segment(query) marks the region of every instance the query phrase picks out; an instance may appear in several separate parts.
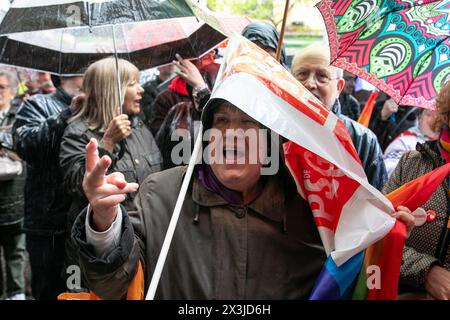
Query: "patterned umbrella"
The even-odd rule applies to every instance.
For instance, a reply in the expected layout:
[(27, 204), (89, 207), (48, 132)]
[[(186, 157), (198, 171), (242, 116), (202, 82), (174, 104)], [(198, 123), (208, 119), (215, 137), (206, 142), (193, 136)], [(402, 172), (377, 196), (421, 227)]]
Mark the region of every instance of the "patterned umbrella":
[(450, 1), (439, 1), (423, 0), (419, 1), (379, 0), (361, 0), (357, 1), (339, 0), (324, 0), (316, 5), (322, 14), (328, 32), (331, 54), (332, 64), (347, 70), (371, 83), (389, 95), (399, 104), (420, 106), (426, 108), (434, 108), (435, 99), (441, 87), (450, 74), (450, 43), (449, 39), (450, 17)]

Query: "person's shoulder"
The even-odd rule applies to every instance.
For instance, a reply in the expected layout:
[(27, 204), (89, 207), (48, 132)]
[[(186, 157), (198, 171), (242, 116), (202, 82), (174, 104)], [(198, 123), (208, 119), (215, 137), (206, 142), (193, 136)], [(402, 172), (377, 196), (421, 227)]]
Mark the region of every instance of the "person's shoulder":
[(20, 107), (20, 105), (16, 103), (11, 103), (10, 109), (9, 109), (7, 113), (9, 117), (10, 116), (15, 117)]
[(76, 135), (81, 134), (89, 130), (86, 123), (83, 119), (79, 118), (72, 121), (69, 121), (69, 122), (65, 130), (65, 133), (68, 134), (74, 134)]
[(403, 162), (411, 162), (417, 163), (423, 160), (423, 154), (420, 152), (416, 150), (412, 150), (405, 153), (403, 158)]
[(400, 176), (402, 182), (407, 182), (424, 174), (433, 170), (433, 160), (425, 155), (421, 152), (417, 150), (412, 150), (404, 153), (398, 162), (397, 167), (402, 167), (402, 173)]
[(168, 114), (175, 114), (179, 112), (193, 108), (193, 106), (192, 102), (188, 101), (181, 101), (177, 103), (170, 109)]
[(46, 102), (50, 101), (54, 101), (56, 98), (55, 93), (46, 94), (42, 94), (36, 94), (28, 98), (25, 102), (26, 103), (28, 102), (33, 103)]
[(378, 139), (373, 131), (354, 120), (344, 115), (341, 115), (340, 118), (342, 120), (349, 131), (351, 130), (355, 132), (356, 134), (367, 137), (367, 139)]
[(358, 107), (360, 103), (359, 102), (353, 95), (349, 95), (348, 97), (351, 102), (358, 105)]
[(56, 100), (56, 97), (52, 94), (37, 94), (30, 97), (24, 101), (18, 111), (19, 114), (26, 112), (30, 112), (30, 111), (34, 113), (36, 112), (40, 113), (47, 114), (49, 110), (48, 106), (51, 104), (55, 104)]
[(38, 94), (30, 97), (23, 102), (19, 107), (16, 114), (20, 117), (29, 118), (44, 118), (50, 115), (47, 106), (49, 101), (47, 96), (42, 94)]
[(175, 92), (167, 88), (158, 93), (155, 99), (155, 100), (166, 99), (166, 98), (174, 95), (175, 93)]
[(410, 156), (413, 156), (417, 158), (427, 159), (428, 160), (437, 163), (441, 161), (441, 155), (439, 154), (438, 145), (438, 141), (428, 141), (424, 143), (417, 143), (416, 148), (417, 149), (410, 152)]
[(381, 148), (379, 144), (378, 139), (374, 132), (368, 128), (362, 125), (356, 121), (349, 118), (344, 115), (341, 115), (340, 118), (344, 123), (355, 145), (360, 144), (367, 144), (371, 148), (379, 149), (381, 154)]
[(421, 143), (417, 143), (415, 150), (411, 150), (405, 153), (401, 159), (399, 164), (405, 167), (411, 166), (412, 167), (423, 166), (432, 168), (434, 163), (440, 162), (440, 156), (435, 152), (435, 147), (436, 141)]
[(181, 181), (187, 169), (187, 166), (178, 166), (169, 169), (150, 174), (144, 181), (141, 185), (140, 189), (144, 188), (155, 189), (162, 189), (174, 187), (180, 185), (181, 187)]
[(151, 174), (139, 185), (139, 193), (142, 202), (153, 203), (153, 204), (162, 203), (168, 206), (174, 205), (180, 191), (182, 182), (187, 168), (186, 166), (179, 166)]

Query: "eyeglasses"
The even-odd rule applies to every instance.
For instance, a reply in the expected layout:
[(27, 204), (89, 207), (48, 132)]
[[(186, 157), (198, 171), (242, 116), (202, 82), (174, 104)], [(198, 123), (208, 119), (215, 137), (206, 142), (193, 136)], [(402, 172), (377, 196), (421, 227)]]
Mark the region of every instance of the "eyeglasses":
[(317, 85), (322, 86), (327, 84), (332, 80), (336, 80), (340, 78), (334, 77), (336, 78), (331, 77), (328, 73), (324, 71), (312, 72), (305, 70), (300, 70), (294, 74), (295, 78), (302, 83), (308, 80), (312, 74), (315, 81)]

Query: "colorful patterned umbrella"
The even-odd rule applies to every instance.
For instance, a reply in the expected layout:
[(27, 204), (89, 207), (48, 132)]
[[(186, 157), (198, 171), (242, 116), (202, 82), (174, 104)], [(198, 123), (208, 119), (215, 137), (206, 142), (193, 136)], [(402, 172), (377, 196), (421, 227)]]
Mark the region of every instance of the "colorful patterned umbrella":
[(316, 5), (324, 18), (329, 38), (332, 64), (355, 74), (376, 86), (389, 95), (399, 104), (420, 106), (426, 108), (434, 108), (434, 101), (441, 87), (450, 76), (450, 43), (449, 39), (450, 17), (450, 0), (440, 1), (423, 0), (419, 1), (379, 0), (361, 0), (357, 1), (341, 0), (324, 0)]

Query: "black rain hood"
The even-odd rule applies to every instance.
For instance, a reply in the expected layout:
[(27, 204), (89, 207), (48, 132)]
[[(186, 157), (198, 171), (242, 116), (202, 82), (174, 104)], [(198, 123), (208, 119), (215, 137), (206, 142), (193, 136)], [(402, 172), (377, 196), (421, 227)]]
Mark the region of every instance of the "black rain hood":
[[(278, 43), (280, 35), (274, 26), (268, 23), (262, 22), (255, 22), (246, 26), (242, 32), (242, 36), (255, 43), (261, 44), (261, 45), (272, 48), (276, 51), (278, 46)], [(280, 59), (280, 63), (288, 70), (287, 62), (287, 58), (284, 45), (283, 45)]]

